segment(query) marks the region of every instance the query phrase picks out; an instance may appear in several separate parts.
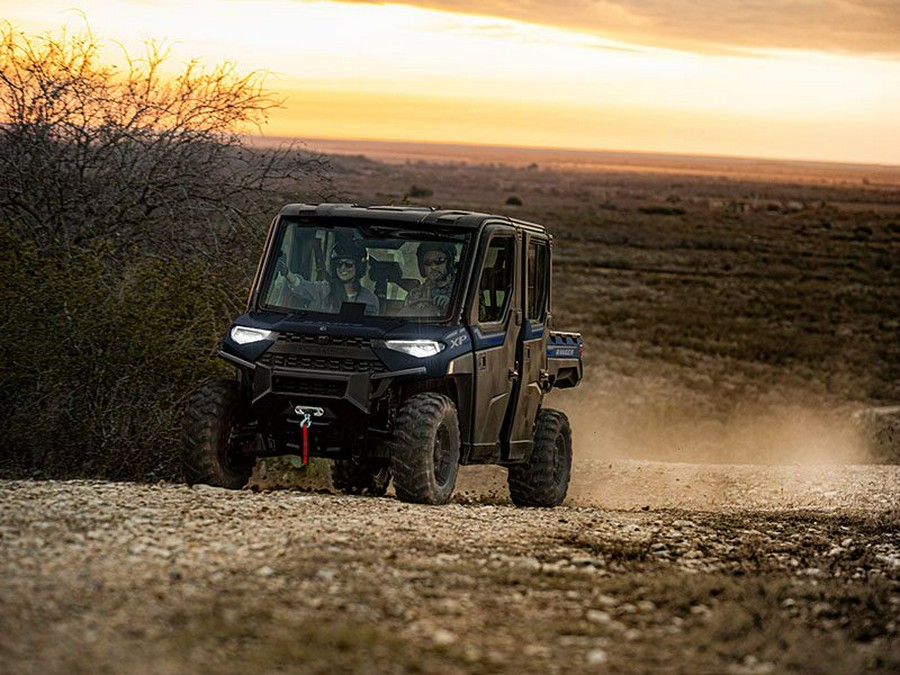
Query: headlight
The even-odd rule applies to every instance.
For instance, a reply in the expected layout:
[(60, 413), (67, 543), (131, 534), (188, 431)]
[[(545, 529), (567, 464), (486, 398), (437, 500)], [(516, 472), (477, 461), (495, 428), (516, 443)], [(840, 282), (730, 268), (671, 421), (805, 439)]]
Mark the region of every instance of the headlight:
[(436, 355), (445, 348), (444, 344), (440, 342), (432, 340), (386, 340), (384, 344), (389, 349), (405, 353), (418, 358), (424, 358)]
[(271, 340), (275, 339), (276, 333), (273, 331), (241, 326), (234, 326), (229, 333), (233, 341), (242, 345), (267, 340)]

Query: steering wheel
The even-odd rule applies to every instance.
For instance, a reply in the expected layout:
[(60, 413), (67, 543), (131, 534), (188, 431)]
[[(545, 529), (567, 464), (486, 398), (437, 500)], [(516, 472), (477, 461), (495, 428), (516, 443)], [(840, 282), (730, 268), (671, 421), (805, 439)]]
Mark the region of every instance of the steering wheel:
[(419, 309), (436, 308), (435, 304), (430, 298), (424, 297), (415, 300), (407, 304), (407, 307), (414, 309)]

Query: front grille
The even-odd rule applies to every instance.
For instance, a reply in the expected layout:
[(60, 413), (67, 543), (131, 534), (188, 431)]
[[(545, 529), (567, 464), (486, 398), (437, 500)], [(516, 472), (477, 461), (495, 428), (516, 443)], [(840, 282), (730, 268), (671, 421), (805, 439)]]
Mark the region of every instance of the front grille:
[(307, 396), (326, 397), (341, 397), (345, 394), (346, 388), (346, 382), (338, 381), (318, 380), (303, 378), (279, 377), (275, 377), (273, 381), (273, 389), (278, 392), (298, 394)]
[(371, 349), (371, 339), (363, 337), (350, 337), (298, 334), (290, 333), (279, 333), (277, 340), (278, 343), (284, 343), (294, 345), (312, 345), (319, 346), (324, 344), (342, 347), (348, 347), (362, 349)]
[(319, 357), (296, 354), (271, 353), (271, 350), (262, 357), (261, 362), (265, 365), (272, 367), (351, 373), (378, 373), (383, 372), (387, 369), (380, 361), (365, 359)]
[(280, 333), (276, 343), (260, 360), (263, 365), (278, 368), (349, 373), (379, 373), (387, 371), (385, 367), (376, 356), (372, 349), (372, 339), (365, 337), (337, 336), (317, 334)]

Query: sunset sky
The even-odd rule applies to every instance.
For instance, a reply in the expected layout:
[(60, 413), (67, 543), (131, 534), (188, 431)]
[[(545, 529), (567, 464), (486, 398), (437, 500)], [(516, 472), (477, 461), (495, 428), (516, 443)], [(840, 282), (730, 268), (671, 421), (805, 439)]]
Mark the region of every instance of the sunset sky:
[(233, 60), (241, 71), (267, 70), (267, 87), (286, 99), (284, 108), (273, 113), (264, 133), (311, 138), (402, 140), (660, 152), (900, 164), (900, 0), (558, 0), (550, 3), (521, 0), (424, 0), (405, 4), (292, 0), (0, 0), (0, 17), (29, 34), (80, 32), (87, 23), (114, 59), (120, 42), (132, 55), (142, 52), (142, 42), (155, 38), (170, 47), (176, 64), (197, 57), (210, 64)]

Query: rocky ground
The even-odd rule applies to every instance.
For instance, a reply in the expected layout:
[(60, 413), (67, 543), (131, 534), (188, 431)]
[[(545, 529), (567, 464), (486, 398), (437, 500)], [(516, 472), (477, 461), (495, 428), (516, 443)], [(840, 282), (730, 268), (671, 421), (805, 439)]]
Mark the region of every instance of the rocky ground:
[(246, 672), (359, 673), (658, 673), (898, 672), (900, 661), (900, 466), (763, 467), (618, 461), (579, 464), (567, 504), (551, 511), (510, 507), (499, 469), (464, 469), (453, 504), (428, 508), (385, 498), (352, 497), (296, 490), (230, 491), (181, 485), (6, 481), (0, 484), (0, 673), (231, 673)]

